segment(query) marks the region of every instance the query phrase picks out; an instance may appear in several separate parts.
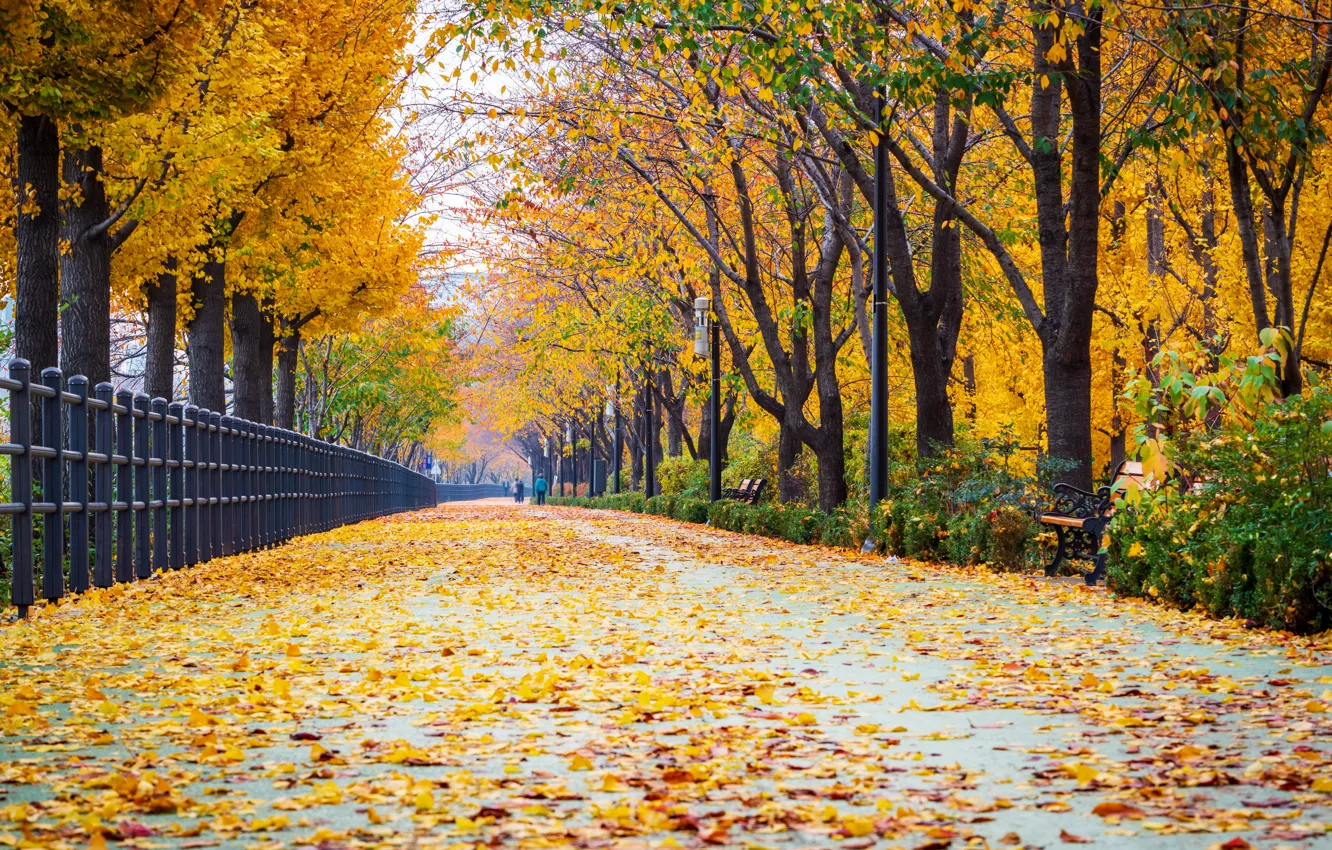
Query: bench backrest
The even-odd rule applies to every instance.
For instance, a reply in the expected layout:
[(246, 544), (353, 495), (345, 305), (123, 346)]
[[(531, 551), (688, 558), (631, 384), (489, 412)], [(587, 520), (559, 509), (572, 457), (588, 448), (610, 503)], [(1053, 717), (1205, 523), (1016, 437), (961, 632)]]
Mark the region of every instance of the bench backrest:
[(1133, 461), (1125, 461), (1120, 464), (1112, 481), (1111, 489), (1113, 494), (1117, 495), (1127, 492), (1130, 486), (1135, 484), (1142, 490), (1153, 490), (1160, 486), (1160, 480), (1154, 477), (1149, 479), (1144, 471), (1142, 462)]
[(751, 485), (751, 479), (744, 479), (736, 491), (742, 496), (747, 495)]
[(752, 503), (757, 503), (761, 495), (766, 479), (760, 479), (762, 478), (754, 480), (748, 499)]

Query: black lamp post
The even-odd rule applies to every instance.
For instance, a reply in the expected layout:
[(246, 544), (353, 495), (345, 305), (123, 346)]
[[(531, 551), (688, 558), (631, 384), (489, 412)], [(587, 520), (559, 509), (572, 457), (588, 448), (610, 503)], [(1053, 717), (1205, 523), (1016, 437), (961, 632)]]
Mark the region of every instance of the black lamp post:
[(720, 425), (720, 394), (719, 329), (711, 314), (711, 302), (709, 297), (699, 297), (694, 302), (695, 324), (694, 351), (697, 356), (710, 358), (710, 384), (709, 415), (711, 435), (709, 456), (710, 470), (710, 501), (715, 502), (721, 500)]
[(577, 499), (578, 495), (577, 433), (574, 425), (571, 423), (566, 426), (567, 439), (570, 446), (570, 463), (572, 487), (572, 496)]
[(615, 410), (614, 455), (614, 493), (618, 495), (621, 491), (621, 456), (623, 451), (622, 438), (622, 417), (620, 403), (620, 377), (617, 371), (614, 406)]
[(871, 403), (869, 437), (869, 488), (870, 536), (861, 548), (864, 553), (872, 552), (877, 547), (874, 538), (877, 505), (886, 496), (888, 460), (887, 307), (887, 287), (888, 265), (886, 252), (887, 202), (887, 183), (884, 178), (889, 168), (889, 149), (881, 122), (884, 105), (882, 91), (876, 91), (873, 103), (874, 119), (880, 130), (875, 150), (874, 240), (872, 261), (873, 291), (871, 362)]
[(655, 463), (653, 455), (653, 384), (650, 364), (646, 370), (644, 422), (644, 438), (643, 445), (645, 464), (645, 492), (646, 498), (652, 498), (655, 494)]

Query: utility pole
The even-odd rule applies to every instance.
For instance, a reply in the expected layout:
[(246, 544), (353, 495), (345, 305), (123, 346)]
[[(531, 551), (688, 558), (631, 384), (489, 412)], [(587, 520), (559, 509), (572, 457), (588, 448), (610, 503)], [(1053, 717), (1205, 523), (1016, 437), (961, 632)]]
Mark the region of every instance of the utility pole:
[(875, 152), (874, 237), (872, 264), (873, 284), (871, 366), (871, 404), (869, 438), (869, 498), (870, 536), (862, 546), (862, 554), (875, 551), (876, 512), (878, 504), (886, 497), (888, 458), (887, 310), (887, 285), (888, 265), (886, 252), (887, 206), (887, 182), (885, 178), (889, 167), (889, 152), (883, 120), (884, 98), (881, 90), (876, 90), (873, 102), (874, 119), (879, 131)]

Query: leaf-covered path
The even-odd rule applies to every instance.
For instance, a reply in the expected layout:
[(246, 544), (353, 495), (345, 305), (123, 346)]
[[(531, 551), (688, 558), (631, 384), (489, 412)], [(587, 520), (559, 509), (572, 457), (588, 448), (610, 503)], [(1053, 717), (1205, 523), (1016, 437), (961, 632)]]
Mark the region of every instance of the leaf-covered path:
[(20, 846), (259, 847), (466, 846), (517, 847), (1053, 847), (1086, 842), (1102, 847), (1332, 847), (1332, 646), (1124, 603), (1076, 586), (847, 556), (638, 516), (510, 506), (452, 507), (361, 524), (81, 599), (0, 632), (0, 842)]

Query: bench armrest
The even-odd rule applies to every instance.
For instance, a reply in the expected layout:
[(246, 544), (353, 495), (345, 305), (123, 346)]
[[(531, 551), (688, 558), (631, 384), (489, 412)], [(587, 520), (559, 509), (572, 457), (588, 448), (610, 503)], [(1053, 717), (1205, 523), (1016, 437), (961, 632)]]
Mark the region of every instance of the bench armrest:
[(1110, 488), (1106, 486), (1102, 486), (1094, 492), (1085, 491), (1065, 483), (1058, 483), (1054, 485), (1053, 489), (1056, 494), (1093, 499), (1099, 499), (1108, 498), (1110, 493)]
[(1054, 504), (1050, 513), (1081, 519), (1106, 516), (1111, 506), (1110, 488), (1105, 486), (1099, 488), (1094, 492), (1085, 491), (1066, 483), (1056, 483), (1054, 487)]

